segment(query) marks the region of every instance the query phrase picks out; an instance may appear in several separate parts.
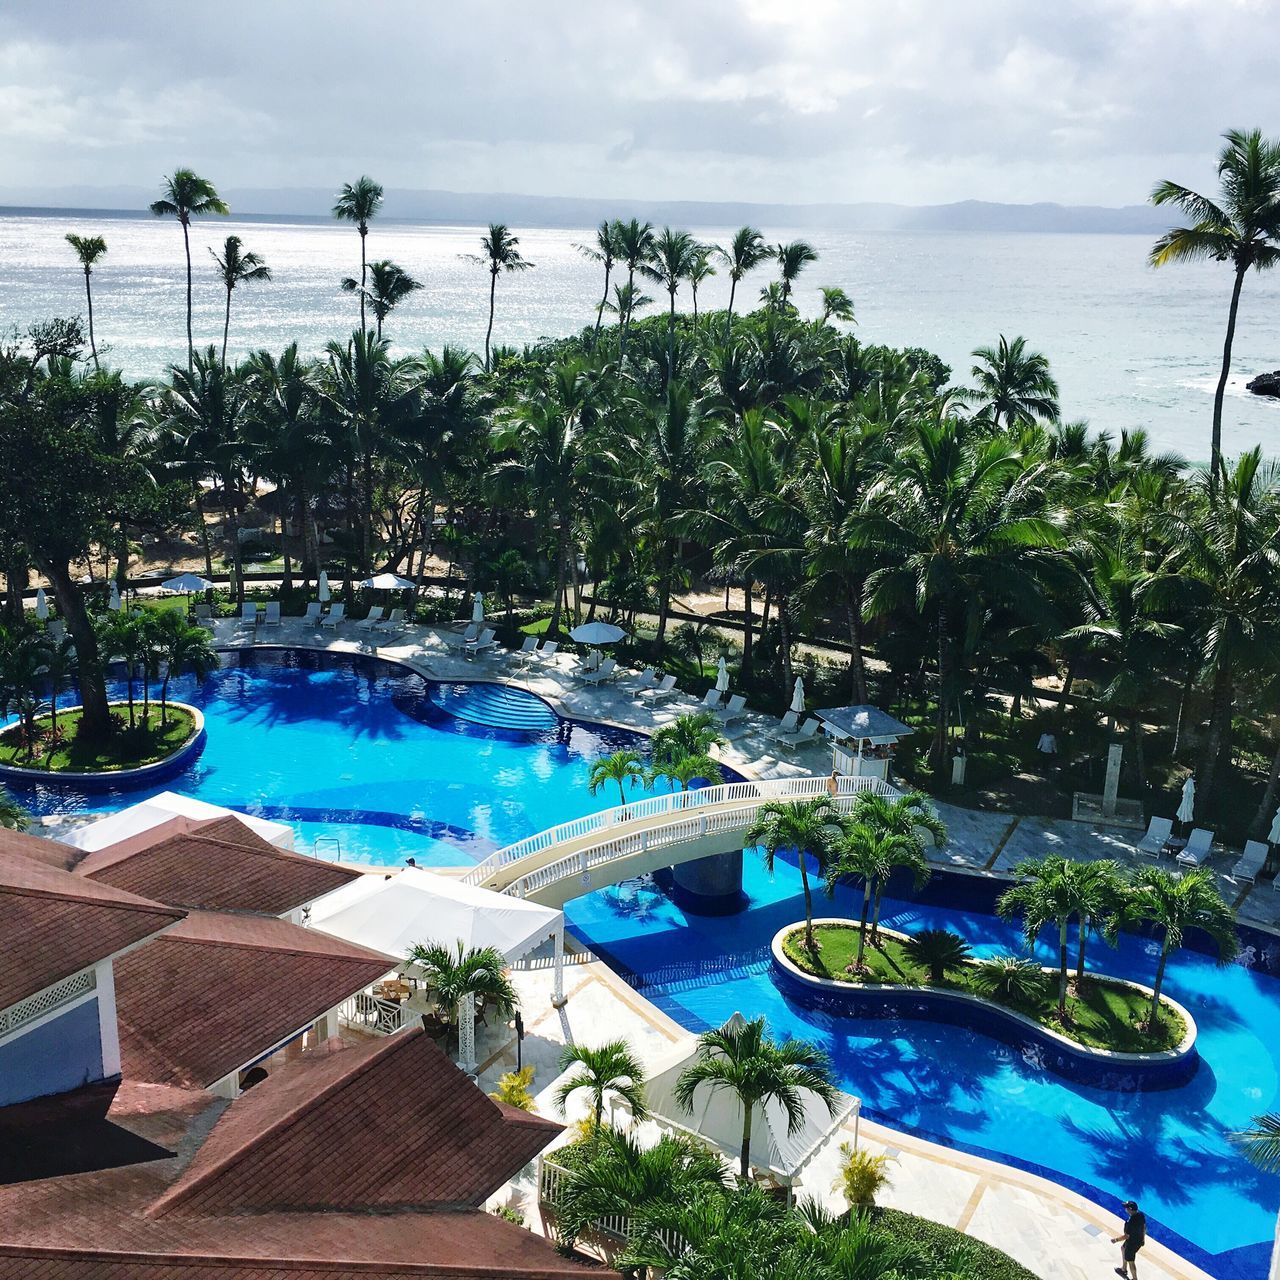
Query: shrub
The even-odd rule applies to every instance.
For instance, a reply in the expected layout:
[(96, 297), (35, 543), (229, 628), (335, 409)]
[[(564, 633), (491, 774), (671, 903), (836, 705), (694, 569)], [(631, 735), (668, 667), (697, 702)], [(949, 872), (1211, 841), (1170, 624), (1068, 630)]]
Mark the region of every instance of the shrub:
[(928, 929), (917, 932), (904, 943), (904, 951), (915, 964), (927, 969), (930, 982), (937, 984), (943, 982), (947, 972), (962, 969), (970, 954), (970, 946), (960, 935), (945, 929)]
[(528, 1065), (517, 1071), (507, 1072), (499, 1078), (497, 1089), (490, 1093), (490, 1097), (497, 1101), (527, 1112), (534, 1111), (534, 1102), (531, 1090), (534, 1074), (534, 1066)]
[(874, 1205), (875, 1196), (889, 1184), (890, 1180), (887, 1170), (889, 1159), (887, 1154), (873, 1154), (861, 1148), (855, 1148), (847, 1141), (838, 1149), (841, 1157), (840, 1177), (836, 1185), (842, 1192), (851, 1208)]
[(997, 998), (1016, 1001), (1032, 1001), (1042, 993), (1046, 981), (1043, 969), (1033, 960), (1008, 954), (982, 961), (975, 980), (982, 991)]

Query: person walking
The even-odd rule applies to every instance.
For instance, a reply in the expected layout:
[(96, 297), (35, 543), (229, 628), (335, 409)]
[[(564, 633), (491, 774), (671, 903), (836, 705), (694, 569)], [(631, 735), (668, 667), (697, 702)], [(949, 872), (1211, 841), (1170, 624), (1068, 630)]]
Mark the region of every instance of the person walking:
[(1112, 1238), (1112, 1243), (1122, 1243), (1121, 1265), (1115, 1268), (1116, 1274), (1129, 1280), (1137, 1280), (1136, 1256), (1145, 1243), (1145, 1234), (1146, 1220), (1137, 1203), (1131, 1200), (1123, 1204), (1127, 1216), (1122, 1235)]

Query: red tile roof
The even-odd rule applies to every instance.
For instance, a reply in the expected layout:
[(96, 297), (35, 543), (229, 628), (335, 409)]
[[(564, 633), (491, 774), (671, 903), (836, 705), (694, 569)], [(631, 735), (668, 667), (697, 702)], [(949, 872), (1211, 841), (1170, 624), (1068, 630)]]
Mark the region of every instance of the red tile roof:
[(344, 1048), (316, 1060), (296, 1062), (245, 1094), (231, 1106), (181, 1177), (151, 1211), (156, 1215), (280, 1211), (292, 1209), (384, 1209), (396, 1206), (476, 1207), (546, 1147), (561, 1127), (543, 1118), (496, 1103), (475, 1086), (418, 1027), (357, 1048)]
[(206, 1088), (233, 1070), (257, 1058), (396, 966), (395, 958), (271, 917), (194, 911), (171, 932), (121, 958), (115, 965), (116, 997), (123, 1073), (126, 1079), (191, 1088)]
[(185, 912), (69, 873), (29, 855), (28, 844), (43, 845), (42, 839), (5, 830), (0, 846), (0, 1009), (124, 950), (182, 919)]
[(180, 816), (87, 856), (75, 867), (78, 874), (171, 904), (198, 909), (255, 912), (278, 916), (304, 905), (360, 876), (359, 872), (318, 861), (271, 845), (234, 815), (201, 820)]

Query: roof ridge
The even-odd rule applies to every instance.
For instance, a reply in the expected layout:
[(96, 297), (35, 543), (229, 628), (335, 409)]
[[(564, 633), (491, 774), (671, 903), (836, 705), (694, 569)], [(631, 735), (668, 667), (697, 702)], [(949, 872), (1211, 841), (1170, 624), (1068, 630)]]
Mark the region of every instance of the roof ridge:
[[(138, 912), (176, 914), (181, 917), (187, 913), (184, 908), (154, 901), (113, 886), (105, 886), (119, 893), (128, 895), (125, 900), (109, 897), (94, 897), (33, 885), (14, 885), (8, 883), (0, 885), (0, 894), (40, 897), (54, 900), (107, 906)], [(93, 879), (86, 876), (81, 879)]]
[[(307, 957), (321, 957), (336, 961), (390, 960), (393, 968), (395, 963), (393, 958), (332, 935), (323, 935), (325, 939), (351, 949), (337, 952), (312, 949), (249, 938), (195, 937), (184, 934), (171, 935), (168, 940), (186, 944), (267, 950), (280, 954)], [(191, 914), (213, 914), (232, 917), (237, 920), (254, 919), (269, 923), (290, 924), (280, 917), (245, 909), (240, 910), (195, 908), (186, 918), (191, 919)], [(172, 908), (178, 912), (182, 908)]]

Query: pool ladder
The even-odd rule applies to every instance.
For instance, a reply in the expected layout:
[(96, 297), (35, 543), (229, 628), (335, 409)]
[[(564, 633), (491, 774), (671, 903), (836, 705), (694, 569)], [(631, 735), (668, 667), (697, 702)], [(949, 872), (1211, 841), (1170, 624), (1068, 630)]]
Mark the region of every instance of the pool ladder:
[(322, 859), (322, 850), (332, 848), (335, 861), (340, 861), (342, 854), (341, 846), (339, 837), (333, 835), (316, 837), (313, 843), (313, 856), (318, 859)]

